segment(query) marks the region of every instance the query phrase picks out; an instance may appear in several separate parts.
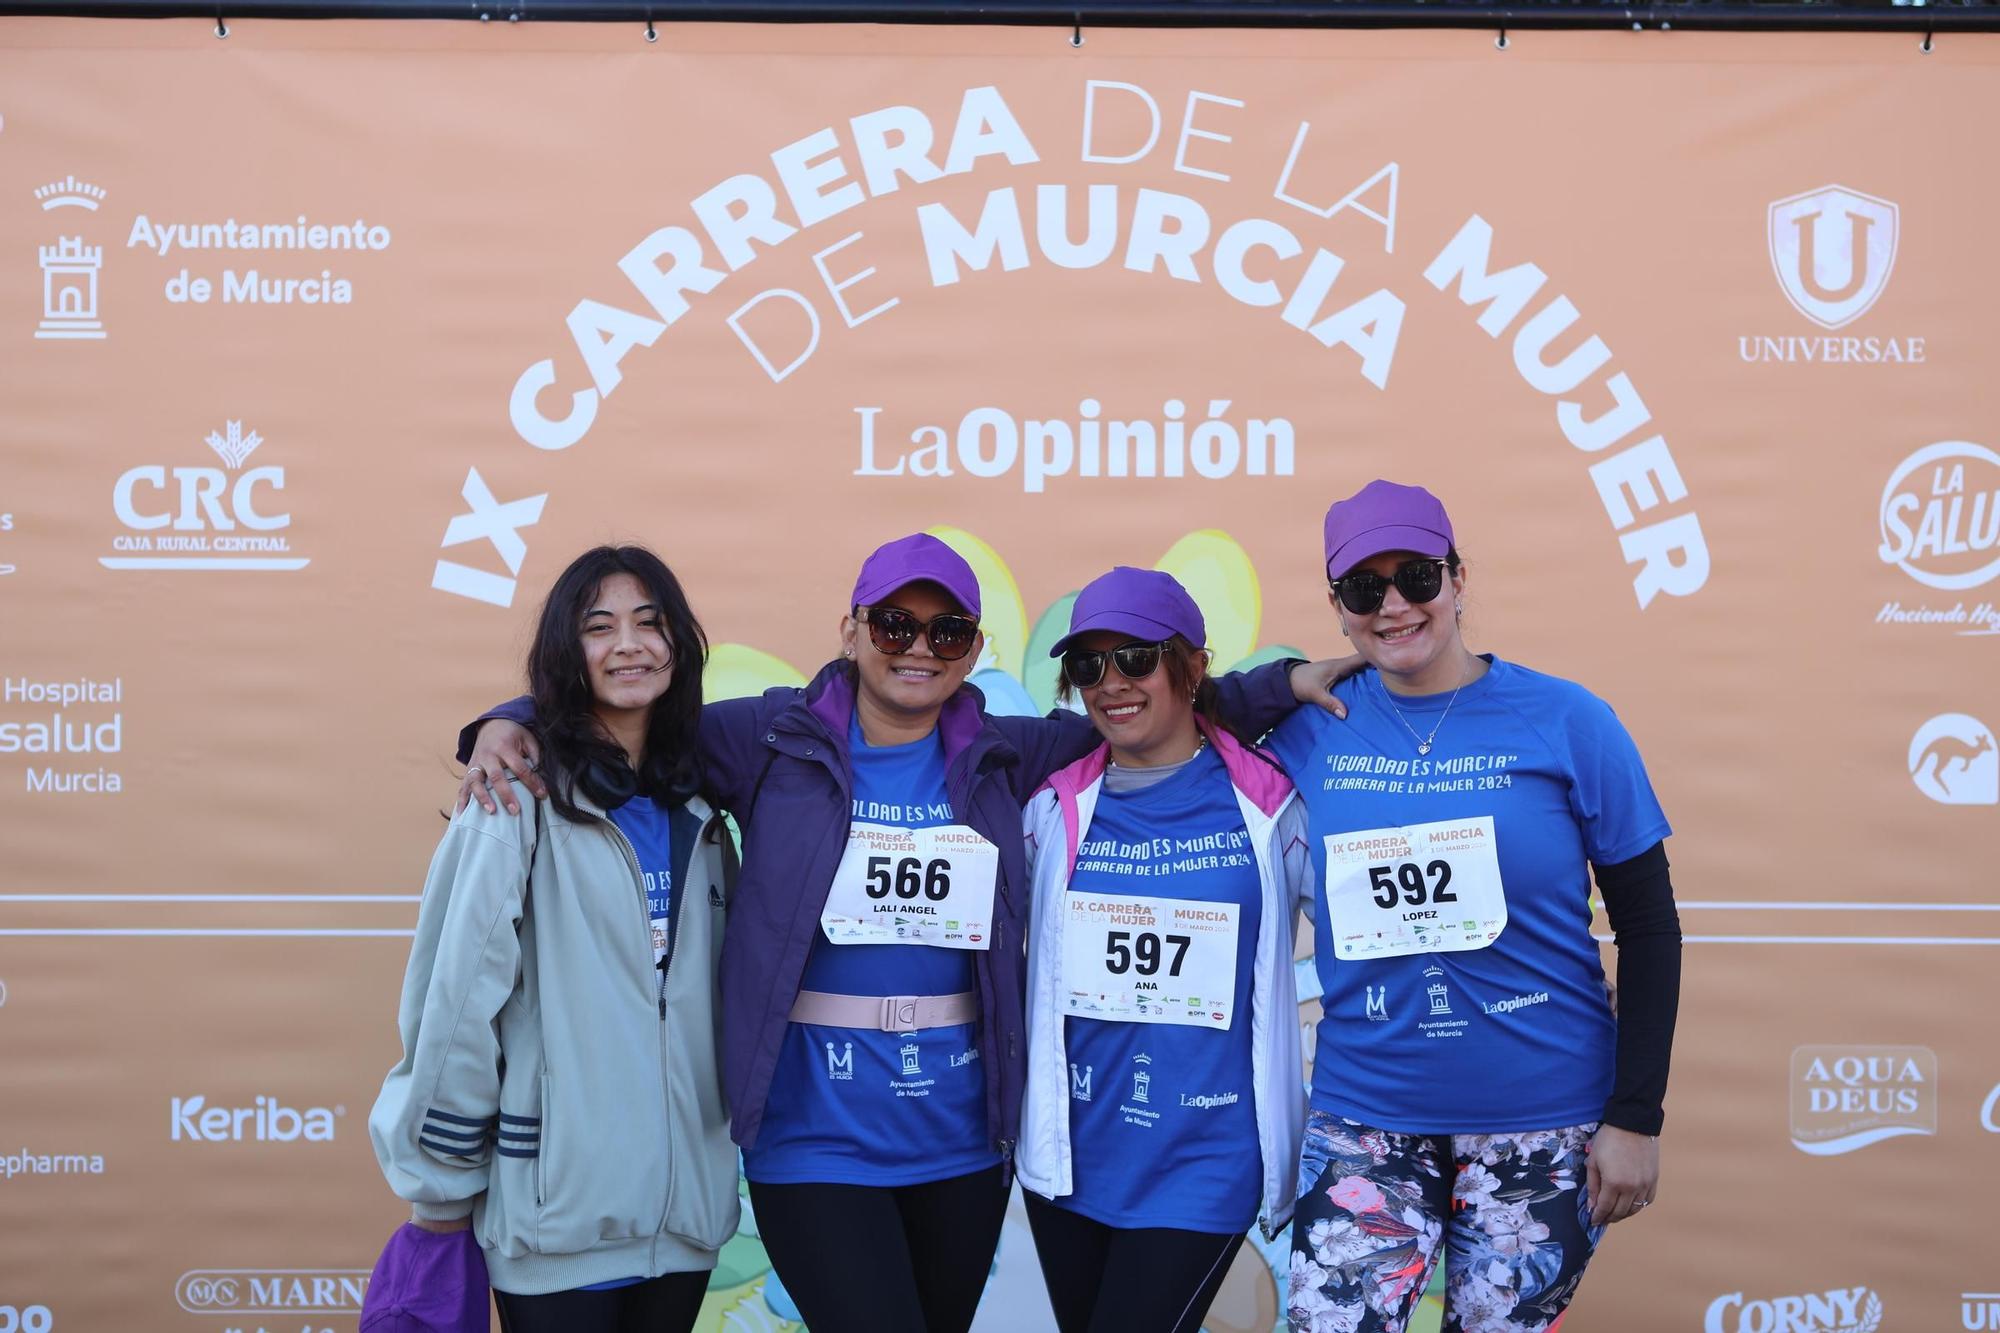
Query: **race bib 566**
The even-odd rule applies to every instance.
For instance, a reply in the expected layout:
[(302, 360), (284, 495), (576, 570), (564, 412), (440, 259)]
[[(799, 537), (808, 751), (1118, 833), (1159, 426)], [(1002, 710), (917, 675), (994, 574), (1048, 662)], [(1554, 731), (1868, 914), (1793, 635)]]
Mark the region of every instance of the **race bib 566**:
[(848, 842), (820, 920), (828, 939), (837, 944), (918, 944), (977, 950), (990, 949), (992, 910), (998, 866), (998, 848), (969, 826), (953, 825), (919, 829), (856, 822), (851, 826)]

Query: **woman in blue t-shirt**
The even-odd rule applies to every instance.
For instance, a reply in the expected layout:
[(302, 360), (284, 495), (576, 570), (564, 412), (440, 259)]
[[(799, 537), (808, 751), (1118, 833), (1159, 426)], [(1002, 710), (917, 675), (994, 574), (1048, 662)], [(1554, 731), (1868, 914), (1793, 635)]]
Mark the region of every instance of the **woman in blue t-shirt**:
[[(1466, 649), (1458, 625), (1467, 577), (1445, 509), (1428, 491), (1377, 480), (1327, 512), (1326, 571), (1342, 629), (1371, 668), (1339, 687), (1350, 717), (1337, 728), (1296, 713), (1270, 739), (1307, 802), (1318, 881), (1314, 936), (1323, 1000), (1295, 1222), (1288, 1307), (1293, 1329), (1313, 1333), (1400, 1333), (1445, 1246), (1448, 1327), (1482, 1333), (1549, 1329), (1567, 1309), (1604, 1227), (1646, 1209), (1657, 1195), (1659, 1133), (1679, 984), (1679, 929), (1662, 841), (1670, 833), (1633, 742), (1608, 706), (1580, 686)], [(1617, 1012), (1610, 1003), (1591, 923), (1592, 872), (1619, 947)]]
[[(705, 704), (698, 749), (716, 804), (737, 817), (744, 845), (741, 882), (731, 903), (721, 963), (723, 1078), (759, 1235), (785, 1288), (813, 1333), (963, 1333), (972, 1323), (1001, 1231), (1016, 1146), (1026, 1056), (1022, 1007), (1027, 870), (1020, 831), (1023, 802), (1054, 772), (1097, 746), (1089, 722), (1065, 711), (1044, 719), (991, 716), (967, 680), (982, 649), (979, 582), (968, 562), (935, 536), (917, 533), (885, 544), (864, 560), (840, 619), (840, 654), (806, 687)], [(1271, 664), (1221, 681), (1224, 712), (1246, 727), (1270, 726), (1305, 697), (1322, 700), (1336, 664)], [(489, 806), (507, 771), (533, 788), (533, 737), (502, 720), (479, 732), (464, 793)], [(534, 718), (518, 701), (501, 712), (518, 723)]]
[(1118, 567), (1077, 596), (1068, 632), (1051, 651), (1062, 658), (1064, 698), (1078, 695), (1105, 742), (1052, 777), (1025, 810), (1031, 895), (1027, 1084), (1018, 1167), (1038, 1251), (1060, 1333), (1196, 1333), (1252, 1223), (1273, 1235), (1289, 1217), (1305, 1104), (1291, 954), (1299, 905), (1312, 891), (1303, 809), (1283, 772), (1219, 725), (1205, 659), (1203, 615), (1187, 592), (1165, 572)]

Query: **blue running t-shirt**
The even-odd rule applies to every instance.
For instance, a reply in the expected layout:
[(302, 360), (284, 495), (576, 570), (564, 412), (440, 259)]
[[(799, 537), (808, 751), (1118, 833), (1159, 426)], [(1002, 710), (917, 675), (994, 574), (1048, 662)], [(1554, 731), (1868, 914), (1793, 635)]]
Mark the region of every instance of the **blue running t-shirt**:
[[(673, 867), (672, 811), (662, 809), (651, 797), (635, 796), (607, 812), (609, 819), (633, 846), (646, 896), (655, 967), (665, 958), (672, 937)], [(587, 1285), (578, 1290), (599, 1291), (638, 1285), (647, 1279), (636, 1276)]]
[(663, 959), (670, 944), (673, 900), (673, 850), (669, 812), (661, 809), (649, 796), (635, 796), (608, 812), (610, 820), (627, 838), (636, 854), (647, 898), (655, 965)]
[[(1260, 881), (1243, 817), (1225, 768), (1212, 750), (1204, 750), (1177, 773), (1145, 789), (1119, 792), (1103, 788), (1080, 844), (1069, 893), (1135, 898), (1195, 900), (1234, 907), (1238, 915), (1229, 1028), (1219, 1029), (1165, 1022), (1108, 1021), (1072, 1015), (1063, 1020), (1068, 1067), (1074, 1192), (1054, 1202), (1105, 1224), (1120, 1227), (1165, 1227), (1220, 1234), (1242, 1233), (1256, 1220), (1262, 1175), (1252, 1071), (1251, 988), (1261, 904)], [(1176, 949), (1142, 952), (1169, 991)], [(1136, 944), (1122, 932), (1092, 931), (1088, 946), (1124, 949)], [(1118, 955), (1120, 973), (1145, 965)], [(1065, 974), (1059, 995), (1079, 983)]]
[[(946, 1026), (903, 1034), (793, 1022), (786, 1031), (756, 1145), (744, 1153), (746, 1176), (762, 1183), (845, 1183), (884, 1186), (923, 1183), (979, 1171), (1000, 1161), (988, 1138), (985, 1092), (974, 1023)], [(821, 931), (812, 946), (801, 988), (845, 995), (942, 995), (977, 990), (971, 951), (928, 945), (834, 943)], [(856, 821), (921, 829), (957, 823), (948, 794), (944, 751), (936, 732), (914, 743), (877, 747), (867, 745), (856, 722), (850, 729)]]
[[(1372, 669), (1336, 687), (1349, 712), (1344, 722), (1315, 709), (1298, 709), (1270, 738), (1307, 804), (1316, 871), (1315, 954), (1323, 997), (1311, 1091), (1313, 1107), (1381, 1128), (1412, 1133), (1497, 1133), (1555, 1128), (1601, 1119), (1614, 1074), (1615, 1027), (1592, 923), (1590, 865), (1630, 860), (1671, 833), (1636, 748), (1609, 706), (1578, 685), (1489, 657), (1490, 669), (1456, 696), (1391, 696)], [(1436, 729), (1429, 755), (1417, 748)]]

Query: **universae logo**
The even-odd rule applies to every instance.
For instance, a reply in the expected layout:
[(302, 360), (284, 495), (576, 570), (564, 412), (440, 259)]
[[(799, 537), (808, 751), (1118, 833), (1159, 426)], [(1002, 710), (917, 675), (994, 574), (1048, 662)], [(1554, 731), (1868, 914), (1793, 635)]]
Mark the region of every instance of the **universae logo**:
[(1877, 301), (1886, 288), (1895, 259), (1899, 234), (1898, 205), (1839, 185), (1829, 185), (1771, 203), (1767, 213), (1768, 241), (1772, 263), (1781, 288), (1798, 312), (1828, 330), (1839, 329), (1859, 318)]

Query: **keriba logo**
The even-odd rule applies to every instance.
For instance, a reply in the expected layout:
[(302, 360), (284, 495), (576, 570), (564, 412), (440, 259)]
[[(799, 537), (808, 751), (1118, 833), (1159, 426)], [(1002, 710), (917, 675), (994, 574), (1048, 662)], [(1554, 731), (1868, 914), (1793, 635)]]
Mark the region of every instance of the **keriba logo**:
[(205, 1094), (186, 1098), (173, 1097), (170, 1109), (171, 1141), (226, 1142), (294, 1142), (298, 1141), (327, 1142), (334, 1140), (337, 1119), (345, 1115), (345, 1105), (298, 1110), (284, 1105), (276, 1096), (258, 1095), (251, 1107), (208, 1107)]

